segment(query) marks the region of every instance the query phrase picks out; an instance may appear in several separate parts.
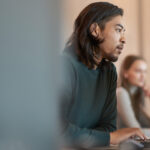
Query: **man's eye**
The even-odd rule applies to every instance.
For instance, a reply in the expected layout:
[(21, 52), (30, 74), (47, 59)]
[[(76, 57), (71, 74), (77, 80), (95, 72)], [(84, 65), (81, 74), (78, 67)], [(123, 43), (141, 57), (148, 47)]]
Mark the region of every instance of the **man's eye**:
[(117, 32), (121, 32), (122, 30), (118, 28), (119, 29), (116, 29)]

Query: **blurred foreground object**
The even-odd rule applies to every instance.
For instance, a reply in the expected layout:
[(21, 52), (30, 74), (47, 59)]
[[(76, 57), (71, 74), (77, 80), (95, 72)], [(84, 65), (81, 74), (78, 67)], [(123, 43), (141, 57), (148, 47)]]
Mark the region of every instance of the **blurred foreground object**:
[[(57, 99), (56, 95), (57, 91), (57, 70), (54, 68), (57, 68), (56, 55), (59, 49), (59, 13), (59, 7), (60, 5), (57, 0), (6, 0), (1, 0), (0, 3), (0, 75), (0, 150), (57, 150), (59, 147), (59, 128), (57, 106)], [(56, 80), (54, 82), (54, 76)]]

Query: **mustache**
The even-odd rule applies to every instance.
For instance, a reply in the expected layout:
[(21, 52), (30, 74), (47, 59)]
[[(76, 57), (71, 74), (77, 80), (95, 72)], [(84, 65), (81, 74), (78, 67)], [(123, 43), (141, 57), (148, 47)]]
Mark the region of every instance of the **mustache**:
[(119, 49), (123, 49), (125, 47), (123, 46), (125, 45), (121, 44), (116, 47)]

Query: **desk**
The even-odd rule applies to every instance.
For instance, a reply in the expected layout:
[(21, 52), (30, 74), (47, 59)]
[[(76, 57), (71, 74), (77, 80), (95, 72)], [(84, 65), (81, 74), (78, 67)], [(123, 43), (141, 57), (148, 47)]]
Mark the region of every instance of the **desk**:
[(64, 148), (61, 150), (118, 150), (118, 146), (109, 146), (107, 147), (102, 147), (88, 148), (89, 149), (83, 148)]
[[(117, 146), (109, 146), (107, 147), (103, 147), (91, 148), (87, 149), (83, 148), (78, 149), (74, 148), (65, 148), (61, 150), (128, 150), (126, 149), (119, 149), (119, 147)], [(150, 148), (143, 148), (145, 149), (141, 149), (144, 150), (150, 150)]]
[[(127, 139), (129, 140), (127, 140), (123, 142), (118, 145), (112, 145), (104, 147), (87, 148), (71, 148), (61, 149), (64, 150), (150, 150), (150, 139), (148, 139), (145, 141), (138, 139), (140, 140)], [(144, 147), (145, 145), (145, 149)]]

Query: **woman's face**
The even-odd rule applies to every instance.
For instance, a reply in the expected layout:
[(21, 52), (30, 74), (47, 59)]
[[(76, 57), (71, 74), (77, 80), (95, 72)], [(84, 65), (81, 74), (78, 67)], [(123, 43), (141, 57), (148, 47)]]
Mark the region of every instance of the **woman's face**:
[(130, 67), (126, 72), (125, 70), (124, 76), (128, 81), (131, 85), (137, 86), (140, 87), (144, 86), (146, 76), (147, 70), (147, 63), (146, 65), (145, 61), (141, 60), (136, 60)]

